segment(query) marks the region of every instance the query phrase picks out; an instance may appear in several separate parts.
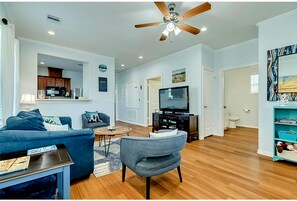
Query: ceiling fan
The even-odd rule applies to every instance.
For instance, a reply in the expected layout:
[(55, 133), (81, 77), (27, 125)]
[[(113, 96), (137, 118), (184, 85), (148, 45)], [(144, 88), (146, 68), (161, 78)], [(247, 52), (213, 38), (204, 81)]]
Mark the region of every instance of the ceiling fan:
[(181, 23), (182, 20), (185, 20), (211, 9), (211, 4), (207, 2), (200, 5), (194, 8), (189, 10), (182, 14), (177, 13), (175, 10), (176, 5), (173, 3), (168, 4), (168, 10), (165, 2), (154, 2), (155, 4), (163, 15), (163, 22), (155, 22), (151, 23), (139, 24), (135, 25), (136, 28), (140, 28), (152, 26), (155, 26), (166, 23), (166, 28), (162, 33), (161, 38), (160, 36), (160, 41), (165, 41), (169, 34), (174, 32), (175, 35), (177, 35), (183, 30), (195, 35), (197, 35), (200, 31), (200, 30), (194, 27), (184, 23)]

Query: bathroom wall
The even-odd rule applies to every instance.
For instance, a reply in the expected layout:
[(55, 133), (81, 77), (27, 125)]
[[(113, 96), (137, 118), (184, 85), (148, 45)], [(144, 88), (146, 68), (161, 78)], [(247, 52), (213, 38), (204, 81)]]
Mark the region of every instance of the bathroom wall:
[[(225, 105), (229, 111), (231, 116), (237, 116), (241, 119), (237, 123), (238, 127), (239, 126), (258, 128), (258, 94), (251, 94), (251, 85), (250, 81), (251, 79), (250, 75), (258, 74), (258, 69), (257, 65), (256, 65), (224, 71), (225, 90), (225, 94), (224, 101)], [(245, 109), (251, 110), (248, 112), (242, 111)]]

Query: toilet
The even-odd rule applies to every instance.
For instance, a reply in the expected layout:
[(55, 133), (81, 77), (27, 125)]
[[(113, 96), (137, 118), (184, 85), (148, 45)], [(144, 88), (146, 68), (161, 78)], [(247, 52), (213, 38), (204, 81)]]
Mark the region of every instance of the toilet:
[(239, 119), (239, 117), (235, 116), (229, 116), (229, 128), (236, 128), (236, 123)]

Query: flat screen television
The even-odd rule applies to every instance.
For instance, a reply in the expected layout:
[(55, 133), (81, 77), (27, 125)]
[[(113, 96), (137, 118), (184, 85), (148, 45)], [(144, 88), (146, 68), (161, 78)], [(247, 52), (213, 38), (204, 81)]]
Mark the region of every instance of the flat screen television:
[(159, 89), (159, 105), (160, 111), (170, 111), (174, 113), (177, 112), (182, 112), (189, 113), (189, 93), (188, 86), (183, 86), (179, 87), (167, 88)]

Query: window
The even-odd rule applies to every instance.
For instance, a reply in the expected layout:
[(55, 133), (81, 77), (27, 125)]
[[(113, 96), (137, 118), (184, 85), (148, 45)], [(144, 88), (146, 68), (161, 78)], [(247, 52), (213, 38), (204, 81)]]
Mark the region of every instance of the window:
[(258, 92), (258, 74), (253, 74), (255, 75), (251, 75), (251, 94), (257, 94)]

